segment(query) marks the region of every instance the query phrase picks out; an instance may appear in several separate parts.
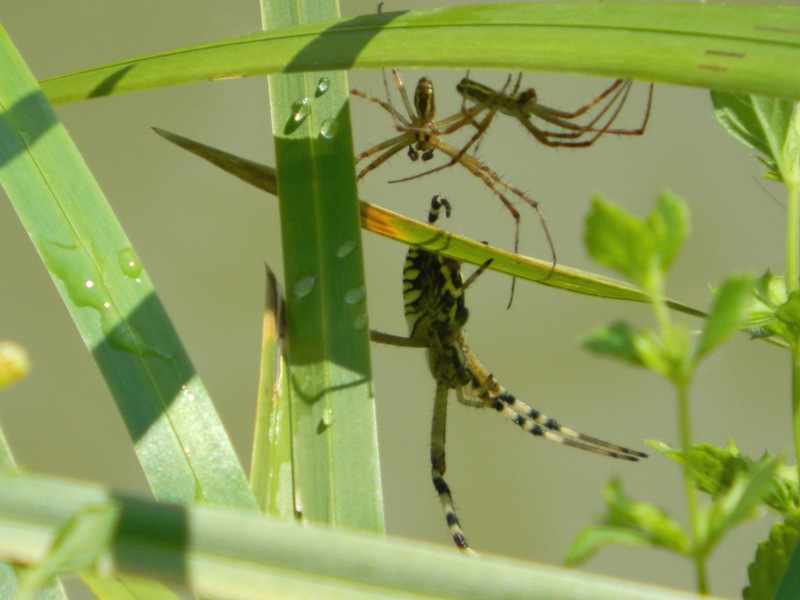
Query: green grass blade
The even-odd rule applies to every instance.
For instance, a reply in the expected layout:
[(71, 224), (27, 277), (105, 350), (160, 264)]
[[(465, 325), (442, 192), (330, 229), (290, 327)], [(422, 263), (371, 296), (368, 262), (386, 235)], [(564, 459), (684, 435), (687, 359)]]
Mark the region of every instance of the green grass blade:
[(99, 366), (134, 441), (136, 453), (157, 499), (184, 500), (202, 499), (208, 502), (256, 508), (243, 472), (220, 421), (130, 243), (83, 160), (5, 32), (0, 28), (0, 161), (0, 181), (43, 260), (84, 341)]
[(466, 6), (369, 15), (346, 19), (288, 27), (127, 60), (49, 79), (41, 83), (50, 101), (60, 104), (113, 94), (220, 78), (335, 69), (373, 69), (383, 67), (427, 67), (566, 72), (630, 78), (800, 99), (800, 10), (793, 7), (729, 6), (694, 3), (558, 2)]
[(263, 319), (261, 363), (250, 480), (254, 495), (262, 512), (289, 520), (294, 514), (294, 476), (292, 464), (291, 405), (289, 398), (284, 356), (285, 328), (285, 299), (274, 274), (267, 265), (266, 272), (267, 292)]
[[(285, 280), (287, 327), (287, 371), (291, 409), (295, 505), (305, 520), (383, 532), (383, 513), (374, 405), (371, 380), (365, 281), (348, 100), (349, 96), (346, 73), (329, 71), (308, 75), (284, 75), (269, 78), (271, 113), (277, 165)], [(335, 0), (301, 0), (297, 2), (267, 3), (266, 21), (273, 27), (287, 25), (300, 15), (309, 20), (330, 18), (339, 14)]]
[(451, 598), (556, 599), (583, 598), (597, 600), (699, 600), (699, 595), (570, 570), (489, 556), (470, 558), (446, 547), (392, 540), (363, 533), (318, 527), (300, 527), (240, 511), (202, 506), (186, 507), (164, 505), (113, 495), (98, 486), (32, 476), (0, 476), (0, 558), (34, 563), (46, 552), (60, 525), (85, 506), (102, 506), (113, 502), (120, 510), (120, 520), (112, 540), (110, 568), (160, 579), (202, 596), (245, 599), (266, 598)]
[[(648, 302), (647, 296), (639, 289), (624, 282), (589, 272), (558, 265), (554, 269), (551, 262), (515, 255), (457, 235), (451, 234), (363, 201), (360, 208), (362, 227), (377, 234), (408, 244), (422, 245), (427, 249), (458, 260), (480, 266), (488, 259), (494, 260), (489, 268), (522, 279), (572, 292), (612, 299)], [(273, 195), (277, 194), (276, 172), (272, 168), (160, 129), (154, 129), (164, 138), (212, 163), (248, 183)], [(671, 309), (702, 318), (705, 312), (674, 300), (667, 300)]]

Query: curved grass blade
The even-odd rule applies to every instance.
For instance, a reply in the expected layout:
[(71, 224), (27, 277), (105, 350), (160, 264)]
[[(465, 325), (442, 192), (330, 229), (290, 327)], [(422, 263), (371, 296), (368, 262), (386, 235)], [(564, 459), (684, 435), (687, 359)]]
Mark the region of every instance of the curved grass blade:
[[(109, 95), (213, 79), (333, 69), (422, 68), (459, 68), (564, 72), (653, 81), (800, 99), (800, 10), (793, 7), (733, 6), (680, 3), (578, 2), (556, 2), (483, 5), (378, 14), (282, 28), (126, 60), (48, 79), (41, 86), (54, 105)], [(437, 40), (435, 53), (430, 52), (430, 40)]]
[(130, 243), (83, 160), (5, 32), (0, 30), (0, 181), (45, 264), (86, 345), (100, 368), (135, 444), (136, 453), (156, 498), (177, 501), (200, 499), (211, 503), (256, 508), (242, 469), (217, 414)]
[[(646, 297), (641, 290), (626, 283), (589, 272), (558, 265), (553, 269), (551, 261), (534, 259), (496, 249), (460, 236), (448, 233), (366, 202), (360, 201), (362, 227), (377, 234), (408, 244), (415, 244), (448, 257), (480, 266), (489, 259), (493, 260), (490, 269), (540, 284), (588, 295), (614, 299), (646, 302)], [(164, 130), (155, 128), (156, 132), (164, 138), (212, 163), (248, 183), (272, 194), (276, 193), (275, 170), (270, 167), (242, 158)], [(704, 312), (674, 300), (668, 300), (670, 308), (693, 316), (704, 317)]]

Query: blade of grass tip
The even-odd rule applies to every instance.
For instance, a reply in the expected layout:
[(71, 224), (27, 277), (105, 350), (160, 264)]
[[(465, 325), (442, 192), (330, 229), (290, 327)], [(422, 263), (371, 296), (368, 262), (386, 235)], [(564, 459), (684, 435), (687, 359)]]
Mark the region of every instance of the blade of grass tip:
[(266, 300), (263, 320), (261, 364), (250, 481), (256, 500), (262, 512), (287, 520), (294, 515), (294, 480), (292, 464), (291, 413), (283, 352), (283, 342), (285, 338), (285, 299), (274, 272), (266, 265)]
[(206, 391), (195, 372), (139, 260), (94, 178), (6, 33), (0, 30), (0, 181), (45, 264), (77, 328), (105, 378), (135, 445), (135, 450), (156, 499), (187, 502), (201, 497), (206, 502), (256, 508), (246, 477)]
[[(291, 410), (296, 512), (312, 521), (383, 532), (383, 515), (374, 403), (372, 395), (363, 259), (348, 101), (349, 93), (345, 72), (320, 72), (312, 74), (269, 77), (270, 106), (277, 165), (287, 307), (287, 370)], [(283, 27), (303, 22), (338, 18), (337, 0), (296, 0), (292, 2), (261, 2), (265, 28)]]

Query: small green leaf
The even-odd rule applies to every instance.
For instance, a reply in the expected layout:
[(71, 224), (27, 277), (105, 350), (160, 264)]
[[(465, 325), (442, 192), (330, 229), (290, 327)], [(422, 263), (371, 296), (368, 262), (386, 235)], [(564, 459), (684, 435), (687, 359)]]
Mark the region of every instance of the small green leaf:
[(89, 505), (80, 509), (60, 527), (45, 558), (39, 565), (24, 572), (21, 579), (20, 599), (32, 598), (35, 592), (58, 574), (97, 567), (103, 559), (111, 560), (107, 553), (116, 530), (120, 507), (112, 501), (99, 505)]
[(777, 98), (734, 93), (713, 90), (711, 94), (715, 109), (715, 116), (720, 123), (733, 137), (761, 154), (759, 158), (767, 168), (766, 177), (783, 181), (784, 160), (783, 151), (790, 129), (793, 107), (793, 102)]
[(772, 600), (777, 597), (776, 593), (789, 561), (800, 537), (800, 511), (796, 511), (786, 517), (784, 521), (776, 524), (771, 528), (768, 539), (759, 543), (754, 560), (748, 567), (748, 577), (750, 585), (743, 589), (743, 599), (748, 600)]
[(780, 458), (773, 458), (760, 461), (753, 466), (749, 473), (737, 473), (729, 489), (723, 494), (716, 497), (704, 516), (705, 526), (703, 539), (697, 543), (703, 548), (704, 554), (708, 554), (720, 539), (743, 521), (755, 518), (758, 514), (758, 509), (772, 488), (772, 482), (780, 462)]
[(790, 294), (787, 301), (776, 310), (775, 315), (781, 322), (794, 328), (800, 325), (800, 290), (796, 290)]
[(600, 523), (584, 528), (573, 543), (564, 561), (572, 565), (584, 562), (602, 547), (614, 543), (662, 548), (686, 556), (690, 548), (689, 538), (678, 523), (673, 520), (659, 508), (650, 503), (634, 502), (624, 493), (619, 480), (613, 480), (604, 489), (603, 493), (608, 509)]
[(746, 318), (751, 302), (754, 279), (749, 276), (735, 276), (727, 279), (717, 291), (715, 302), (704, 327), (695, 352), (695, 360), (698, 361), (715, 347), (745, 327)]
[(663, 274), (668, 270), (680, 250), (684, 240), (688, 236), (690, 227), (688, 210), (686, 204), (680, 199), (665, 192), (660, 195), (655, 208), (647, 219), (647, 224), (653, 235), (656, 242), (658, 258)]
[(793, 339), (792, 331), (787, 325), (776, 318), (776, 310), (788, 300), (784, 277), (774, 275), (768, 271), (758, 279), (755, 285), (751, 301), (745, 321), (746, 326), (750, 329), (751, 335), (762, 337), (768, 335), (776, 335), (788, 341)]
[[(730, 489), (736, 478), (760, 470), (771, 461), (778, 460), (774, 455), (766, 454), (757, 461), (741, 454), (733, 440), (729, 440), (727, 448), (719, 448), (709, 444), (698, 444), (691, 447), (689, 452), (692, 469), (692, 477), (698, 489), (715, 497), (725, 493)], [(797, 509), (800, 504), (796, 468), (778, 465), (772, 477), (772, 486), (762, 500), (766, 505), (784, 516)], [(647, 441), (649, 446), (678, 463), (683, 465), (683, 454), (680, 450), (658, 441)]]
[(616, 358), (637, 366), (645, 366), (636, 347), (639, 334), (628, 322), (614, 322), (611, 326), (600, 328), (588, 334), (581, 339), (581, 345), (595, 353)]
[(599, 196), (595, 196), (592, 201), (592, 205), (586, 219), (586, 226), (584, 238), (588, 253), (598, 263), (622, 273), (632, 281), (640, 285), (648, 279), (652, 268), (652, 261), (655, 254), (653, 240), (647, 227), (633, 216), (622, 209)]

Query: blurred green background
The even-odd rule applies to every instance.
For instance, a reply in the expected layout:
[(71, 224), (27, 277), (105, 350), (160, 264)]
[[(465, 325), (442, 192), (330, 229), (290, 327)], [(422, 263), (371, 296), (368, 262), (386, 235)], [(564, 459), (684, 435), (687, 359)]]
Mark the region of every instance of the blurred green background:
[[(144, 264), (220, 412), (243, 462), (249, 463), (264, 288), (264, 262), (282, 274), (277, 202), (162, 140), (149, 129), (154, 125), (268, 164), (274, 164), (264, 78), (191, 85), (58, 107), (58, 112), (99, 181)], [(537, 144), (517, 123), (497, 118), (480, 149), (480, 156), (497, 171), (540, 201), (563, 265), (592, 269), (581, 244), (583, 218), (592, 194), (601, 193), (642, 216), (660, 191), (669, 188), (689, 201), (694, 231), (672, 272), (669, 295), (701, 308), (709, 303), (709, 288), (733, 271), (784, 272), (784, 212), (781, 187), (761, 180), (758, 163), (714, 123), (708, 91), (657, 85), (648, 132), (643, 138), (605, 137), (588, 150), (551, 149)], [(498, 379), (518, 397), (580, 431), (643, 450), (645, 438), (677, 444), (675, 403), (669, 388), (655, 376), (592, 356), (575, 344), (581, 334), (622, 315), (649, 324), (650, 313), (643, 307), (583, 297), (520, 282), (512, 309), (505, 311), (510, 280), (488, 272), (470, 290), (469, 343)], [(103, 482), (116, 489), (147, 495), (148, 490), (114, 403), (5, 196), (0, 203), (0, 337), (18, 341), (30, 351), (35, 369), (29, 378), (0, 396), (0, 420), (20, 464), (30, 470)], [(465, 531), (476, 550), (558, 564), (579, 528), (602, 511), (600, 489), (611, 477), (620, 476), (634, 499), (655, 501), (683, 519), (683, 496), (679, 468), (659, 455), (639, 464), (623, 464), (537, 440), (494, 415), (452, 404), (448, 432), (448, 477)], [(37, 77), (43, 78), (119, 59), (256, 31), (261, 24), (257, 2), (181, 2), (84, 0), (78, 3), (3, 3), (0, 19)], [(428, 442), (434, 385), (421, 351), (373, 346), (373, 364), (387, 524), (389, 534), (450, 544), (428, 473)], [(723, 446), (732, 435), (746, 455), (791, 451), (787, 353), (740, 336), (705, 363), (693, 392), (694, 439)], [(498, 200), (460, 166), (408, 183), (388, 185), (386, 181), (417, 172), (402, 154), (363, 181), (361, 197), (414, 218), (424, 218), (431, 194), (447, 195), (455, 207), (448, 229), (510, 249), (514, 223)], [(391, 333), (404, 333), (400, 275), (406, 248), (366, 233), (365, 246), (371, 327)], [(587, 565), (588, 570), (671, 586), (692, 587), (690, 565), (663, 553), (630, 548), (607, 549)], [(738, 596), (757, 542), (766, 536), (772, 517), (737, 529), (711, 561), (710, 580), (713, 593)], [(543, 103), (567, 109), (582, 105), (607, 85), (607, 80), (527, 73), (524, 84), (535, 86)], [(355, 98), (351, 104), (358, 151), (395, 134), (391, 122), (377, 106)], [(452, 114), (461, 104), (453, 88), (463, 72), (425, 72), (437, 84), (440, 115)], [(523, 253), (550, 258), (536, 217), (523, 207)], [(636, 84), (618, 126), (637, 127), (644, 109), (646, 85)], [(353, 72), (350, 86), (383, 97), (380, 72)], [(375, 10), (374, 2), (342, 1), (343, 17)], [(475, 80), (501, 86), (506, 74), (473, 72)], [(432, 3), (387, 4), (385, 10), (422, 8)], [(402, 72), (411, 89), (423, 72)]]

